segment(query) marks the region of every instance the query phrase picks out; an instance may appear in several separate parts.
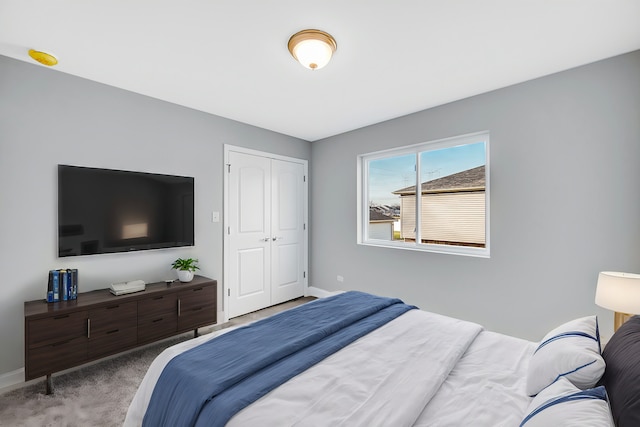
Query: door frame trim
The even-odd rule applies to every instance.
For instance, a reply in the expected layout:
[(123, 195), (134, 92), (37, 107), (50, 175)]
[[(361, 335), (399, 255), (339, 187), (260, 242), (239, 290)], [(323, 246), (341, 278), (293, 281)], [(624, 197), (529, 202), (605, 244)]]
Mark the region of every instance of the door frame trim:
[(227, 308), (229, 305), (229, 289), (230, 291), (228, 276), (229, 248), (230, 246), (228, 229), (229, 225), (228, 221), (229, 193), (228, 195), (229, 177), (229, 152), (235, 152), (263, 157), (278, 160), (302, 164), (305, 178), (304, 185), (303, 203), (304, 229), (303, 254), (303, 267), (305, 274), (303, 284), (304, 296), (309, 296), (309, 265), (308, 261), (309, 247), (309, 199), (308, 195), (309, 187), (308, 160), (285, 156), (228, 144), (224, 144), (223, 173), (223, 267), (223, 279), (221, 288), (223, 304), (222, 308), (223, 312), (223, 322), (229, 322), (229, 312)]

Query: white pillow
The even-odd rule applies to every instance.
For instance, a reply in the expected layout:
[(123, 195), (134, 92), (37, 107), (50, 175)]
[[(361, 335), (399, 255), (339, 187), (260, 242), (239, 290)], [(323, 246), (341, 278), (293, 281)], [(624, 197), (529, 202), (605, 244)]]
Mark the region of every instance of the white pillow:
[(563, 377), (567, 379), (580, 389), (586, 389), (594, 387), (604, 373), (605, 363), (601, 355), (601, 351), (597, 317), (594, 315), (570, 321), (552, 330), (545, 336), (532, 356), (528, 370), (526, 391), (529, 396), (535, 396), (546, 387)]
[(615, 427), (609, 406), (607, 394), (603, 386), (586, 390), (581, 390), (577, 388), (564, 377), (537, 394), (529, 406), (520, 427)]

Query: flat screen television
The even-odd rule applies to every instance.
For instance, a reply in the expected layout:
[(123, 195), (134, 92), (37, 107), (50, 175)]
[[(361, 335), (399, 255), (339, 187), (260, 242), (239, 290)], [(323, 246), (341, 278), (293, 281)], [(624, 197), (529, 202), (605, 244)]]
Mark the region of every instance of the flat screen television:
[(194, 177), (189, 177), (64, 165), (58, 165), (58, 257), (136, 251), (194, 245)]

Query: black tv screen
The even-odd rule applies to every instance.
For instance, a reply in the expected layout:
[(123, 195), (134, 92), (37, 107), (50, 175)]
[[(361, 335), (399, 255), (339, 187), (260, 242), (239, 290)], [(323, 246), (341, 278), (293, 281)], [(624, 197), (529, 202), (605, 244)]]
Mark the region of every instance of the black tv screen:
[(190, 177), (62, 165), (58, 165), (58, 253), (60, 257), (134, 251), (194, 245), (194, 178)]

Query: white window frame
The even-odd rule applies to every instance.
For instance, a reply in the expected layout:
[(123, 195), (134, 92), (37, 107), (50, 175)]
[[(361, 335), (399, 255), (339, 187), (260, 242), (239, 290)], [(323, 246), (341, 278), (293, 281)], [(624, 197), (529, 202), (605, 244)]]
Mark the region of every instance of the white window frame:
[[(474, 133), (385, 150), (362, 154), (357, 156), (357, 243), (361, 245), (439, 253), (489, 258), (490, 254), (490, 160), (489, 152), (490, 136), (488, 131)], [(474, 143), (485, 142), (485, 247), (458, 246), (441, 244), (421, 243), (416, 238), (416, 242), (394, 241), (369, 238), (369, 196), (368, 192), (369, 162), (373, 160), (410, 154), (416, 154), (416, 170), (420, 172), (420, 157), (418, 153)], [(420, 190), (416, 192), (416, 236), (420, 236), (422, 199)], [(421, 188), (421, 182), (420, 173), (416, 172), (416, 190)]]

